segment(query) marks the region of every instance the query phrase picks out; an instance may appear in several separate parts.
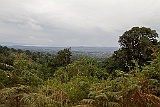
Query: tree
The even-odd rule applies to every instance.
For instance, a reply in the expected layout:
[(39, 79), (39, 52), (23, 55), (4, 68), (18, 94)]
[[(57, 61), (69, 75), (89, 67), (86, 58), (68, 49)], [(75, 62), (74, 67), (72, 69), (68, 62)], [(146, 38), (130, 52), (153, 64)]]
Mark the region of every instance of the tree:
[(63, 50), (60, 50), (58, 53), (58, 55), (54, 56), (51, 57), (48, 62), (47, 65), (49, 72), (48, 70), (49, 74), (49, 75), (53, 75), (54, 73), (58, 68), (59, 67), (63, 67), (67, 66), (67, 65), (72, 63), (72, 58), (71, 60), (72, 53), (71, 50), (70, 52), (71, 48), (67, 48)]
[(71, 63), (72, 62), (71, 59), (72, 54), (71, 50), (70, 52), (71, 48), (66, 48), (66, 49), (59, 51), (58, 54), (57, 59), (59, 67), (60, 66), (65, 66)]
[(126, 51), (121, 49), (120, 49), (116, 51), (115, 51), (113, 55), (110, 57), (106, 59), (102, 62), (103, 66), (101, 67), (106, 68), (107, 72), (110, 74), (114, 72), (116, 70), (129, 71), (128, 65), (127, 64)]
[(71, 59), (72, 53), (71, 50), (70, 52), (71, 48), (67, 48), (63, 50), (61, 50), (59, 51), (57, 56), (52, 57), (49, 61), (48, 64), (48, 66), (56, 69), (58, 67), (63, 66), (63, 67), (71, 63), (73, 61)]
[(127, 31), (121, 36), (120, 37), (118, 42), (119, 42), (121, 47), (123, 51), (126, 51), (126, 56), (127, 60), (134, 60), (138, 61), (138, 62), (140, 66), (147, 63), (147, 61), (151, 61), (152, 56), (150, 55), (153, 53), (151, 49), (150, 48), (150, 47), (154, 48), (153, 47), (158, 44), (157, 39), (155, 39), (159, 36), (158, 35), (155, 30), (151, 30), (150, 28), (140, 27), (142, 28), (137, 27), (133, 27), (131, 30)]
[[(111, 58), (107, 61), (109, 61), (107, 65), (108, 65), (108, 69), (113, 68), (114, 68), (113, 70), (117, 69), (125, 71), (130, 71), (128, 70), (134, 69), (135, 66), (134, 59), (137, 63), (138, 61), (139, 68), (145, 64), (149, 64), (149, 60), (150, 62), (153, 58), (154, 53), (153, 51), (156, 46), (157, 48), (158, 43), (157, 39), (158, 35), (155, 30), (151, 30), (150, 28), (140, 27), (133, 27), (132, 29), (127, 31), (121, 36), (120, 37), (118, 42), (120, 43), (120, 47), (122, 47), (117, 51), (115, 51)], [(111, 72), (110, 70), (109, 72)]]

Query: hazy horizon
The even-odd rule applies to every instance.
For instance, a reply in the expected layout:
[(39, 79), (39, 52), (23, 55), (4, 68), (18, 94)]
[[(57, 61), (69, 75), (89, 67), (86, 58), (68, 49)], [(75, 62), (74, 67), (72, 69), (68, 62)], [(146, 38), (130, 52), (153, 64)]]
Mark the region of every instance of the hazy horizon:
[(50, 48), (55, 47), (57, 47), (62, 48), (60, 47), (64, 48), (67, 47), (65, 48), (74, 47), (87, 47), (85, 48), (89, 47), (93, 47), (102, 48), (104, 47), (105, 48), (109, 47), (107, 48), (118, 48), (121, 46), (87, 46), (79, 45), (75, 46), (77, 45), (69, 46), (56, 46), (44, 45), (40, 45), (26, 44), (17, 43), (9, 42), (0, 42), (0, 46), (14, 47), (15, 45), (15, 47), (18, 46), (31, 47), (52, 47)]

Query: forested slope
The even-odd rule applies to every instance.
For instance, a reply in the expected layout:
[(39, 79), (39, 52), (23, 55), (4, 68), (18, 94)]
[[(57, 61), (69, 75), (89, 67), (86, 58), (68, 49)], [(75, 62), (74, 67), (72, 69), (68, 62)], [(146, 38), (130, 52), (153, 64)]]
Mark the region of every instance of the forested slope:
[(28, 50), (24, 51), (6, 47), (0, 46), (0, 107), (70, 107), (74, 106), (91, 107), (160, 107), (160, 43), (157, 39), (158, 35), (155, 31), (149, 28), (141, 27), (133, 27), (132, 29), (127, 31), (120, 37), (119, 42), (121, 47), (119, 50), (115, 51), (113, 55), (102, 62), (99, 62), (95, 59), (84, 56), (80, 56), (76, 59), (72, 60), (72, 53), (70, 47), (60, 51), (55, 55), (47, 53), (37, 52), (33, 52)]

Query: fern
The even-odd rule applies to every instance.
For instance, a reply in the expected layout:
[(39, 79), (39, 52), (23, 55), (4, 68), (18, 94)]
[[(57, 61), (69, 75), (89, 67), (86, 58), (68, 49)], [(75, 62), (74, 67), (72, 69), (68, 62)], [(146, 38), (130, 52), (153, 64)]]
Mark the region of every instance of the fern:
[(5, 70), (13, 70), (16, 69), (12, 66), (4, 63), (0, 63), (0, 69)]
[(127, 92), (125, 96), (124, 94), (121, 104), (123, 107), (160, 107), (160, 98), (154, 95), (150, 94), (143, 93), (135, 90), (133, 90), (128, 92)]
[(29, 93), (31, 90), (31, 88), (27, 86), (19, 86), (21, 87), (17, 87), (5, 88), (0, 90), (0, 105), (10, 106), (14, 106), (13, 107), (17, 105), (21, 104), (20, 100), (22, 96), (21, 94), (24, 93)]
[(89, 97), (91, 99), (84, 99), (82, 100), (82, 104), (96, 105), (94, 106), (98, 107), (118, 107), (119, 106), (118, 101), (119, 103), (120, 97), (121, 97), (119, 93), (121, 92), (106, 92), (105, 90), (102, 90), (98, 91), (90, 92)]
[(59, 105), (61, 104), (59, 104), (55, 101), (49, 97), (47, 97), (47, 96), (36, 93), (31, 93), (27, 94), (23, 94), (23, 96), (21, 100), (21, 102), (22, 102), (30, 107), (54, 107)]
[(32, 93), (35, 92), (31, 87), (27, 86), (20, 85), (22, 86), (18, 87), (5, 88), (1, 90), (0, 91), (0, 107), (2, 106), (9, 107), (7, 106), (12, 107), (22, 106), (33, 107), (53, 107), (60, 106), (60, 104), (55, 101), (55, 100), (48, 96), (44, 95), (40, 93)]

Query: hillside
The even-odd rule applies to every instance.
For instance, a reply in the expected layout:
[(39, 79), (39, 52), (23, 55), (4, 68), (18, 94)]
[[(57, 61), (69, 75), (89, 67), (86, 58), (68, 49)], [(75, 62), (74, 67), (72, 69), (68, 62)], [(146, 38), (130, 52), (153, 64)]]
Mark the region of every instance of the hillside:
[[(79, 54), (77, 57), (73, 57), (74, 51), (82, 52), (82, 50), (87, 53), (99, 53), (108, 51), (112, 51), (116, 48), (98, 48), (92, 47), (54, 48), (46, 47), (48, 48), (36, 47), (28, 47), (20, 46), (19, 48), (13, 47), (0, 46), (0, 107), (160, 107), (160, 42), (157, 40), (158, 34), (154, 32), (149, 28), (140, 27), (134, 27), (130, 30), (125, 32), (119, 39), (120, 47), (119, 49), (114, 51), (112, 55), (108, 57), (101, 61), (91, 57)], [(51, 52), (49, 51), (55, 51), (55, 55)]]

